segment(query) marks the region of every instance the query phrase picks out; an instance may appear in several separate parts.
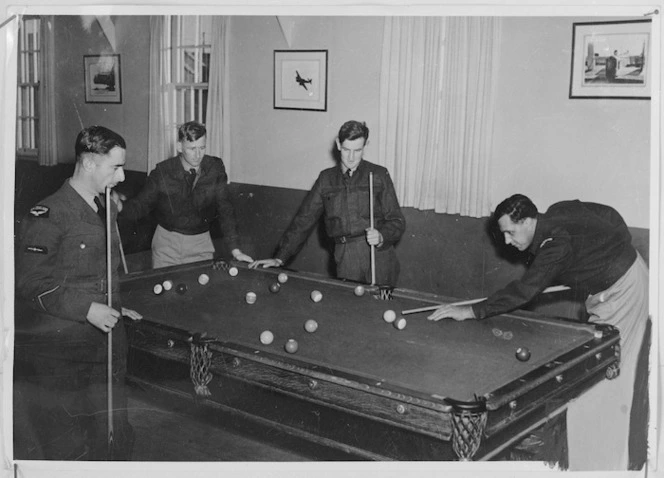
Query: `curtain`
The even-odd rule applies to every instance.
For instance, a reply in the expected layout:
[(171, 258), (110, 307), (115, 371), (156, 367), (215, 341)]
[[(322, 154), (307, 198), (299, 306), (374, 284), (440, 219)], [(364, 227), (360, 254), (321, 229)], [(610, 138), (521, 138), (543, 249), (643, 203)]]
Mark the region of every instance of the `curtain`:
[(41, 32), (40, 37), (40, 83), (38, 93), (39, 103), (38, 152), (38, 163), (42, 166), (52, 166), (57, 164), (57, 138), (55, 108), (54, 69), (55, 54), (54, 49), (54, 16), (43, 16), (40, 25)]
[(391, 171), (401, 205), (435, 212), (480, 217), (490, 214), (488, 174), (492, 143), (495, 91), (495, 73), (498, 63), (498, 47), (500, 43), (500, 20), (496, 18), (474, 17), (388, 17), (385, 22), (380, 85), (379, 161)]
[(210, 69), (206, 118), (206, 128), (208, 132), (206, 143), (208, 154), (222, 157), (228, 170), (230, 171), (230, 122), (229, 118), (230, 106), (228, 55), (228, 27), (229, 17), (216, 16), (212, 18), (211, 39)]
[(170, 90), (171, 86), (168, 80), (168, 52), (164, 33), (169, 16), (151, 16), (150, 21), (149, 82), (148, 143), (148, 173), (152, 171), (158, 163), (176, 154), (175, 153), (173, 132), (167, 118), (173, 117), (168, 99), (173, 96)]

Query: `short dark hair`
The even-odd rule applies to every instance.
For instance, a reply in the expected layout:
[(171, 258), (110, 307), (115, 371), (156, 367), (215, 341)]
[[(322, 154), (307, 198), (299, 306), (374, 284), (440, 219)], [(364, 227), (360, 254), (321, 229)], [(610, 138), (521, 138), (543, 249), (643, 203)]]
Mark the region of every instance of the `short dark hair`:
[(190, 121), (183, 124), (178, 128), (178, 141), (181, 142), (186, 141), (193, 142), (206, 135), (206, 129), (204, 125), (198, 122), (194, 121)]
[(369, 130), (365, 123), (357, 121), (351, 120), (343, 124), (340, 129), (338, 135), (339, 143), (342, 143), (346, 140), (353, 140), (363, 137), (367, 142), (369, 135)]
[(538, 212), (537, 208), (531, 200), (527, 196), (520, 194), (515, 194), (500, 203), (496, 208), (493, 215), (495, 221), (498, 221), (502, 216), (506, 215), (515, 223), (529, 217), (532, 218), (536, 218)]
[(117, 133), (103, 126), (94, 125), (83, 129), (77, 136), (75, 146), (75, 154), (78, 161), (83, 153), (88, 153), (104, 155), (109, 153), (113, 148), (118, 147), (126, 150), (126, 143), (123, 137)]

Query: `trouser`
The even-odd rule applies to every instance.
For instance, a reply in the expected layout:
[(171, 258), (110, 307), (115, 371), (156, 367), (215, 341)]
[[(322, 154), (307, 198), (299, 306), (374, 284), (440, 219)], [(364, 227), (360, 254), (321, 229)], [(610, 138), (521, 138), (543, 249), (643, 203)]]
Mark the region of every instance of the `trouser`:
[(209, 232), (193, 235), (187, 235), (167, 230), (161, 226), (157, 226), (152, 241), (152, 256), (153, 268), (158, 268), (207, 260), (213, 259), (215, 249)]
[(569, 465), (571, 471), (610, 470), (626, 470), (629, 462), (629, 428), (637, 361), (648, 319), (648, 269), (640, 254), (628, 271), (614, 284), (603, 292), (587, 297), (586, 306), (591, 322), (614, 325), (620, 332), (620, 375), (612, 380), (604, 380), (570, 404), (567, 414)]
[(128, 419), (127, 398), (125, 385), (127, 345), (123, 323), (119, 322), (113, 330), (112, 407), (113, 439), (109, 441), (108, 410), (107, 351), (108, 335), (87, 324), (78, 324), (56, 331), (28, 335), (16, 338), (15, 383), (15, 436), (16, 457), (22, 459), (67, 460), (130, 460), (135, 435)]
[[(364, 238), (362, 238), (346, 243), (336, 244), (335, 249), (335, 259), (337, 270), (337, 277), (364, 283), (370, 284), (372, 279), (371, 268), (371, 249)], [(400, 268), (394, 247), (390, 245), (384, 248), (375, 248), (375, 273), (377, 285), (396, 286)]]

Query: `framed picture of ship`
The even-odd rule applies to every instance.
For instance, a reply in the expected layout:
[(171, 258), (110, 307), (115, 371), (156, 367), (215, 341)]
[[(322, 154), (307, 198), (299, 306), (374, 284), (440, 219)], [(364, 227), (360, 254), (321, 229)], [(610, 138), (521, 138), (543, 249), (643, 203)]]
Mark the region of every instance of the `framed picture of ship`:
[(85, 103), (122, 103), (122, 90), (120, 64), (120, 54), (104, 54), (102, 55), (85, 55), (84, 59)]

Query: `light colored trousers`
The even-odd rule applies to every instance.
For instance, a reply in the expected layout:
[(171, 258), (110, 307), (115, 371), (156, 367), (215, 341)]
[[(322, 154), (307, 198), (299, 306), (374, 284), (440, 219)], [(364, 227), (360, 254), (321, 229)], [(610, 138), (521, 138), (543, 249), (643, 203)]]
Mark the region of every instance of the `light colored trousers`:
[(169, 231), (158, 225), (155, 231), (152, 242), (152, 258), (153, 268), (158, 268), (206, 260), (210, 260), (213, 258), (215, 249), (209, 232), (195, 235), (186, 235), (171, 231)]
[(589, 322), (613, 325), (619, 329), (621, 352), (619, 376), (612, 380), (604, 380), (571, 403), (567, 411), (569, 471), (627, 470), (629, 462), (629, 428), (637, 361), (648, 318), (648, 267), (639, 254), (636, 261), (620, 279), (605, 291), (588, 297), (586, 301), (586, 308), (590, 315)]

